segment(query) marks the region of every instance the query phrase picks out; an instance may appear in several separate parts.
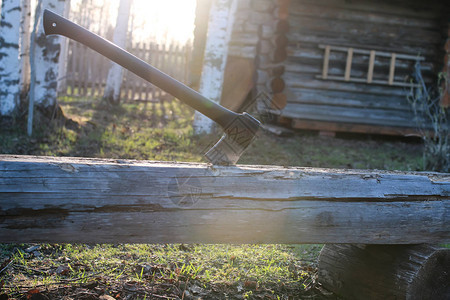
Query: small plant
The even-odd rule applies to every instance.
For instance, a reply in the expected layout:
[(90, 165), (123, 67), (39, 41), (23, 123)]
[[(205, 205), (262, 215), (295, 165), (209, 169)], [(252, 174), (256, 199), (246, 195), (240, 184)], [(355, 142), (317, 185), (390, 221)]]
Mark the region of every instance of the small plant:
[(439, 73), (437, 87), (427, 87), (424, 81), (421, 71), (419, 62), (415, 64), (414, 79), (418, 86), (412, 87), (407, 98), (414, 113), (416, 122), (420, 131), (421, 136), (424, 142), (424, 150), (423, 157), (424, 169), (427, 170), (442, 172), (450, 172), (450, 142), (449, 140), (450, 128), (448, 112), (448, 108), (441, 105), (441, 98), (444, 92), (442, 87), (442, 83), (447, 83), (448, 77), (443, 73)]

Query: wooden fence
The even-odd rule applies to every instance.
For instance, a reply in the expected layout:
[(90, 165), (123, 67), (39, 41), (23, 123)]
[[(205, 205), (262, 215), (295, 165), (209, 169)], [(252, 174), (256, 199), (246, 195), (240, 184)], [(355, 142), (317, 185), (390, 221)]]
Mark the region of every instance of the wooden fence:
[[(62, 94), (70, 96), (91, 97), (102, 97), (106, 83), (107, 75), (112, 62), (106, 58), (83, 45), (70, 40), (68, 53), (66, 74), (62, 80)], [(178, 80), (188, 84), (189, 64), (189, 58), (191, 53), (191, 49), (189, 45), (184, 46), (172, 45), (169, 46), (152, 43), (139, 43), (128, 47), (128, 51)], [(167, 98), (166, 93), (153, 85), (135, 75), (127, 70), (125, 70), (121, 90), (121, 101), (137, 101), (160, 102)]]

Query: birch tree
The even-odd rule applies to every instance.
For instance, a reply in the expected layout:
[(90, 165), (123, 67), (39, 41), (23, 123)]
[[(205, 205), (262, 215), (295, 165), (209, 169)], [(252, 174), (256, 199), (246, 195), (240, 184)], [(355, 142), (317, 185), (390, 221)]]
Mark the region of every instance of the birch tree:
[(32, 72), (32, 80), (35, 80), (34, 89), (34, 103), (44, 108), (52, 107), (56, 104), (57, 90), (58, 68), (59, 57), (61, 48), (61, 37), (55, 35), (47, 37), (45, 35), (42, 24), (42, 14), (43, 8), (47, 8), (60, 15), (64, 14), (65, 6), (68, 2), (64, 0), (43, 0), (38, 3), (37, 11), (41, 12), (34, 17), (39, 19), (37, 23), (38, 24), (35, 38), (34, 53), (30, 54), (34, 56), (34, 67), (37, 72)]
[[(127, 43), (127, 39), (128, 27), (130, 12), (131, 4), (132, 0), (120, 0), (117, 18), (113, 38), (113, 42), (120, 47), (125, 48)], [(117, 104), (120, 102), (120, 92), (123, 74), (123, 68), (116, 63), (112, 63), (108, 73), (104, 95), (104, 99), (112, 103)]]
[[(67, 61), (69, 45), (69, 39), (63, 39), (61, 42), (61, 47), (59, 59), (58, 73), (58, 77), (57, 92), (60, 93), (65, 93), (67, 88), (66, 74), (67, 70)], [(64, 17), (69, 18), (70, 8), (70, 0), (66, 0), (67, 2), (65, 6), (64, 15)]]
[[(215, 102), (219, 103), (222, 91), (222, 87), (224, 79), (224, 74), (228, 52), (228, 46), (231, 36), (234, 19), (234, 15), (236, 10), (237, 0), (213, 0), (208, 23), (208, 28), (202, 72), (200, 82), (199, 92), (206, 97)], [(194, 118), (194, 129), (197, 134), (202, 133), (210, 133), (212, 130), (213, 121), (197, 111)]]
[(30, 44), (30, 35), (31, 11), (31, 5), (30, 0), (21, 0), (21, 10), (20, 33), (20, 56), (19, 56), (21, 63), (21, 81), (20, 85), (21, 87), (21, 91), (24, 95), (28, 91), (30, 83), (30, 64), (29, 60)]
[(13, 0), (3, 0), (1, 10), (0, 33), (0, 116), (12, 116), (18, 107), (21, 89), (20, 87), (21, 77), (20, 43), (21, 1)]

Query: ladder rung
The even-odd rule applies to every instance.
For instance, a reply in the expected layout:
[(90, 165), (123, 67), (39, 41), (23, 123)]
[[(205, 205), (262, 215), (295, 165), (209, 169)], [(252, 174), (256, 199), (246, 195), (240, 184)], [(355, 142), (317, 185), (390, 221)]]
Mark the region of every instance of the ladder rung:
[(330, 52), (330, 46), (326, 46), (325, 48), (325, 52), (323, 66), (322, 74), (322, 78), (326, 79), (328, 75), (329, 60)]
[(373, 77), (374, 66), (375, 60), (375, 55), (376, 51), (375, 50), (371, 50), (370, 52), (369, 65), (367, 77), (367, 83), (372, 83)]
[(349, 81), (351, 73), (352, 60), (353, 56), (353, 48), (348, 48), (347, 57), (345, 73), (345, 75), (344, 77), (346, 81)]
[(390, 64), (389, 77), (388, 81), (389, 85), (392, 85), (394, 81), (395, 66), (396, 60), (396, 54), (392, 52)]

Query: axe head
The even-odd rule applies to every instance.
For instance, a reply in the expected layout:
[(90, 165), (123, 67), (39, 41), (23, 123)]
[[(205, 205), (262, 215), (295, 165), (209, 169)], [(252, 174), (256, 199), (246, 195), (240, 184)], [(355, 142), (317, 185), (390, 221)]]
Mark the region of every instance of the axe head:
[(250, 115), (244, 112), (231, 120), (226, 127), (223, 128), (225, 132), (221, 138), (205, 155), (210, 162), (215, 165), (231, 165), (236, 164), (240, 157), (252, 141), (254, 140), (261, 125), (259, 121)]

